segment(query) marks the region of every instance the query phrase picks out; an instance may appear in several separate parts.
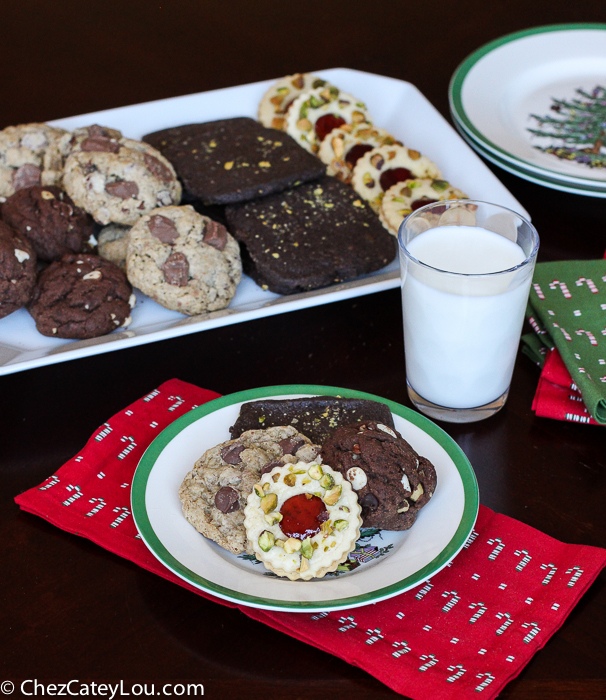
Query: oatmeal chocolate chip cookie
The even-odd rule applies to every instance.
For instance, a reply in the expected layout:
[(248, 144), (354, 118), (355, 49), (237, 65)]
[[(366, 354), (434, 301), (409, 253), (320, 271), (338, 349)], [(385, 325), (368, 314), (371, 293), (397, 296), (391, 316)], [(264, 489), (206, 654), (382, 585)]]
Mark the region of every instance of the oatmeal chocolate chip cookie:
[(233, 297), (241, 277), (241, 262), (238, 244), (222, 225), (197, 213), (190, 205), (159, 208), (141, 218), (129, 231), (126, 268), (128, 277), (133, 285), (167, 308), (191, 315), (225, 308)]
[(91, 338), (106, 334), (120, 327), (127, 327), (131, 321), (130, 312), (136, 301), (123, 271), (112, 263), (96, 255), (79, 253), (66, 255), (59, 261), (53, 262), (40, 274), (29, 309), (39, 332), (46, 336), (73, 339)]
[(398, 183), (386, 191), (382, 200), (379, 215), (380, 220), (388, 231), (396, 236), (403, 220), (411, 213), (417, 209), (430, 203), (455, 199), (468, 199), (467, 195), (460, 190), (453, 187), (445, 180), (426, 178), (408, 180)]
[(2, 208), (2, 219), (30, 241), (39, 259), (48, 262), (59, 259), (65, 254), (91, 251), (95, 224), (91, 216), (75, 205), (69, 196), (57, 186), (36, 186), (20, 189), (8, 198)]
[(239, 205), (226, 207), (226, 214), (230, 231), (242, 245), (245, 270), (262, 287), (276, 293), (288, 294), (306, 291), (354, 278), (381, 268), (391, 262), (396, 254), (395, 241), (384, 229), (370, 208), (364, 204), (351, 188), (334, 178), (327, 176), (316, 182), (305, 184), (288, 191)]
[(111, 224), (102, 228), (98, 235), (98, 254), (105, 259), (109, 260), (123, 269), (126, 269), (126, 262), (128, 242), (128, 233), (132, 227), (116, 224)]
[(334, 176), (347, 183), (351, 181), (353, 170), (358, 160), (366, 153), (376, 147), (386, 145), (403, 145), (385, 130), (368, 123), (364, 122), (356, 125), (346, 124), (333, 130), (321, 143), (318, 155), (327, 166), (327, 174)]
[(160, 153), (146, 143), (123, 138), (89, 136), (80, 142), (66, 160), (62, 184), (75, 203), (93, 216), (102, 225), (113, 223), (132, 225), (142, 216), (147, 214), (157, 207), (178, 204), (181, 198), (181, 187), (172, 164)]
[(435, 469), (429, 460), (419, 456), (397, 431), (373, 420), (365, 423), (340, 428), (324, 443), (321, 454), (323, 461), (342, 473), (356, 491), (362, 510), (362, 517), (365, 527), (374, 527), (387, 530), (407, 530), (414, 524), (419, 511), (429, 500), (435, 491), (437, 480)]
[(440, 172), (435, 164), (417, 151), (402, 146), (394, 145), (392, 146), (380, 146), (369, 151), (358, 160), (354, 168), (351, 183), (355, 190), (374, 210), (378, 214), (380, 210), (382, 200), (385, 192), (397, 183), (410, 179), (425, 178), (437, 179), (441, 178)]
[(10, 126), (0, 131), (0, 202), (22, 188), (38, 184), (47, 185), (61, 184), (61, 163), (55, 162), (53, 158), (47, 157), (47, 153), (53, 150), (58, 141), (70, 135), (65, 130), (53, 127), (40, 123), (33, 123), (14, 126)]
[[(122, 137), (122, 132), (108, 127), (95, 125), (80, 127), (71, 132), (67, 132), (62, 136), (51, 143), (45, 154), (45, 167), (61, 173), (61, 180), (66, 159), (71, 153), (78, 150), (92, 151), (97, 150), (119, 150), (119, 141)], [(107, 144), (108, 140), (113, 148), (108, 149)]]
[(0, 220), (0, 318), (4, 317), (28, 303), (32, 296), (36, 282), (36, 255), (29, 241), (5, 223)]
[(185, 478), (178, 490), (185, 518), (199, 532), (234, 554), (252, 553), (252, 546), (247, 542), (244, 524), (244, 508), (255, 483), (259, 481), (265, 468), (271, 470), (276, 466), (303, 461), (309, 462), (317, 458), (320, 449), (291, 426), (278, 426), (265, 430), (251, 430), (244, 433), (236, 440), (228, 440), (206, 451)]
[(288, 135), (274, 129), (267, 129), (253, 119), (245, 117), (240, 117), (199, 124), (192, 124), (168, 129), (147, 135), (143, 139), (161, 152), (173, 163), (189, 200), (200, 200), (204, 204), (227, 204), (245, 201), (278, 192), (299, 183), (315, 179), (325, 174), (325, 166), (299, 146)]
[(263, 429), (278, 425), (292, 425), (317, 444), (323, 444), (327, 437), (339, 427), (357, 422), (373, 420), (384, 424), (393, 429), (394, 425), (391, 412), (385, 404), (370, 400), (327, 396), (315, 396), (306, 398), (262, 400), (242, 404), (236, 422), (230, 429), (231, 438), (236, 438), (243, 432), (250, 429)]
[(255, 556), (271, 571), (290, 580), (320, 578), (337, 568), (353, 550), (360, 535), (361, 518), (358, 500), (348, 481), (329, 466), (301, 461), (295, 464), (274, 467), (254, 487), (247, 500), (244, 523), (249, 544), (253, 548)]
[(321, 143), (332, 130), (345, 124), (355, 124), (372, 121), (365, 104), (355, 97), (329, 85), (324, 87), (313, 89), (303, 93), (293, 101), (286, 117), (286, 131), (298, 143), (311, 153), (318, 153)]
[(299, 95), (307, 90), (326, 87), (329, 83), (317, 76), (307, 73), (296, 73), (279, 80), (271, 86), (263, 96), (259, 105), (258, 114), (258, 119), (264, 126), (280, 130), (285, 130), (285, 117), (291, 104)]

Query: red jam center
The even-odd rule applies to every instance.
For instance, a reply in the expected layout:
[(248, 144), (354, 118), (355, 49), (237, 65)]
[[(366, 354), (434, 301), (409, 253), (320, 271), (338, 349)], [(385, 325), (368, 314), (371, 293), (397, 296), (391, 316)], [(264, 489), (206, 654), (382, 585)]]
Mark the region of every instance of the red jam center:
[[(428, 204), (433, 203), (439, 201), (434, 199), (423, 197), (415, 200), (411, 203), (411, 210), (414, 211)], [(435, 214), (443, 213), (436, 210), (441, 208), (436, 208), (433, 210)]]
[(318, 119), (315, 124), (315, 132), (320, 142), (323, 141), (326, 136), (334, 129), (346, 123), (345, 120), (332, 114), (326, 114), (319, 118)]
[(386, 191), (394, 185), (398, 183), (414, 177), (409, 169), (402, 168), (396, 168), (384, 171), (380, 177), (380, 184), (383, 191)]
[(367, 152), (373, 148), (371, 145), (365, 144), (356, 144), (350, 149), (346, 155), (345, 160), (352, 168), (356, 165), (357, 161)]
[(315, 496), (309, 498), (303, 493), (287, 499), (280, 509), (283, 518), (280, 523), (280, 527), (283, 533), (288, 537), (292, 537), (298, 539), (303, 540), (316, 534), (320, 531), (322, 523), (328, 519), (328, 513), (324, 503), (319, 497)]

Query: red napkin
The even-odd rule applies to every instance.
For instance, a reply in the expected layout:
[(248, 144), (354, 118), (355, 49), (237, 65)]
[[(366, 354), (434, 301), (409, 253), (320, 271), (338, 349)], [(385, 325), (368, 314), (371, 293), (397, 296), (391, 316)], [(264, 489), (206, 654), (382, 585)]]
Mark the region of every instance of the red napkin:
[(591, 416), (585, 406), (581, 393), (573, 382), (569, 373), (557, 349), (548, 350), (531, 409), (539, 416), (574, 422), (599, 425)]
[(326, 613), (293, 613), (271, 612), (237, 605), (209, 596), (173, 575), (148, 550), (137, 534), (130, 510), (130, 484), (139, 459), (151, 441), (173, 420), (219, 394), (173, 379), (119, 413), (98, 429), (79, 453), (40, 485), (14, 499), (23, 509), (43, 517), (63, 529), (88, 538), (107, 549), (202, 596), (231, 607), (239, 607), (244, 614), (361, 667), (394, 690), (417, 700), (442, 700), (469, 697), (479, 691), (486, 698), (494, 698), (508, 681), (514, 678), (559, 627), (606, 563), (606, 551), (598, 548), (563, 544), (521, 523), (481, 506), (473, 534), (454, 562), (419, 588), (382, 602), (356, 609)]

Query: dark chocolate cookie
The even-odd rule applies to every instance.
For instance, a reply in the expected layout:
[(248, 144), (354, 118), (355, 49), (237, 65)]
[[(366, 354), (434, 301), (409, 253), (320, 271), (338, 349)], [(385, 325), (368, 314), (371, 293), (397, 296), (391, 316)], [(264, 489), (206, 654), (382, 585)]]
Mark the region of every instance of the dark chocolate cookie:
[(94, 222), (91, 216), (78, 207), (64, 191), (55, 186), (33, 186), (19, 190), (7, 199), (2, 210), (2, 217), (6, 222), (31, 242), (39, 259), (48, 262), (60, 259), (63, 255), (91, 250), (89, 241), (94, 231)]
[(262, 400), (242, 404), (238, 418), (230, 430), (232, 439), (239, 437), (243, 432), (252, 429), (264, 429), (270, 427), (284, 425), (292, 425), (300, 432), (310, 438), (316, 444), (323, 444), (327, 437), (338, 428), (352, 423), (373, 420), (394, 428), (391, 412), (385, 404), (369, 400), (326, 396), (315, 396), (306, 398), (288, 399)]
[(4, 317), (28, 303), (32, 296), (36, 282), (36, 255), (30, 243), (5, 223), (0, 220), (0, 318)]
[(296, 184), (318, 178), (326, 172), (324, 164), (301, 147), (289, 136), (283, 132), (264, 127), (253, 119), (245, 117), (239, 117), (200, 124), (191, 124), (159, 131), (146, 135), (143, 140), (161, 152), (174, 166), (183, 185), (185, 197), (190, 200), (200, 199), (204, 204), (226, 204), (244, 201), (281, 191)]
[(29, 310), (35, 320), (38, 331), (46, 336), (75, 339), (91, 338), (106, 334), (119, 327), (125, 327), (130, 324), (130, 314), (134, 301), (130, 286), (123, 271), (111, 262), (93, 254), (70, 254), (50, 264), (40, 275)]
[(351, 279), (382, 268), (393, 260), (396, 254), (395, 239), (388, 234), (372, 211), (351, 188), (334, 178), (327, 176), (313, 183), (308, 183), (287, 191), (240, 205), (228, 206), (226, 212), (229, 230), (242, 245), (244, 270), (262, 287), (276, 293), (287, 294), (302, 292)]
[(339, 471), (349, 480), (357, 494), (362, 510), (362, 517), (365, 527), (373, 527), (388, 530), (407, 530), (414, 524), (419, 511), (429, 500), (435, 491), (437, 480), (435, 469), (429, 460), (418, 456), (411, 446), (393, 429), (374, 421), (339, 428), (324, 444), (321, 455), (324, 463)]

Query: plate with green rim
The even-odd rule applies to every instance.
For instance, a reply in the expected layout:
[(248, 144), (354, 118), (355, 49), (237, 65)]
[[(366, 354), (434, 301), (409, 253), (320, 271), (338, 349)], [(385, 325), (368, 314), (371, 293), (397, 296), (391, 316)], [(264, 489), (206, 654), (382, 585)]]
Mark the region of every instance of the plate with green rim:
[[(306, 385), (285, 385), (253, 389), (225, 396), (197, 407), (168, 426), (150, 445), (139, 462), (132, 484), (131, 499), (133, 518), (143, 541), (163, 565), (191, 585), (209, 594), (241, 605), (277, 611), (302, 612), (319, 612), (359, 607), (392, 597), (423, 583), (449, 564), (466, 543), (477, 517), (479, 498), (475, 474), (464, 453), (444, 431), (424, 416), (399, 404), (368, 393), (337, 387)], [(363, 531), (350, 570), (309, 581), (292, 581), (274, 576), (252, 557), (231, 554), (197, 532), (184, 518), (178, 495), (179, 486), (198, 458), (208, 449), (230, 438), (229, 428), (236, 421), (241, 403), (268, 398), (290, 398), (325, 395), (381, 401), (390, 408), (396, 428), (418, 453), (428, 458), (435, 466), (438, 479), (436, 491), (430, 502), (421, 510), (414, 526), (406, 532)]]
[[(572, 185), (592, 184), (606, 189), (606, 152), (601, 124), (603, 120), (606, 83), (606, 24), (590, 23), (575, 23), (532, 28), (501, 37), (481, 47), (464, 60), (452, 76), (449, 88), (449, 97), (452, 116), (458, 125), (485, 150), (505, 161), (539, 175), (545, 175)], [(588, 107), (582, 119), (578, 109)], [(565, 133), (571, 139), (566, 143), (561, 136)]]

